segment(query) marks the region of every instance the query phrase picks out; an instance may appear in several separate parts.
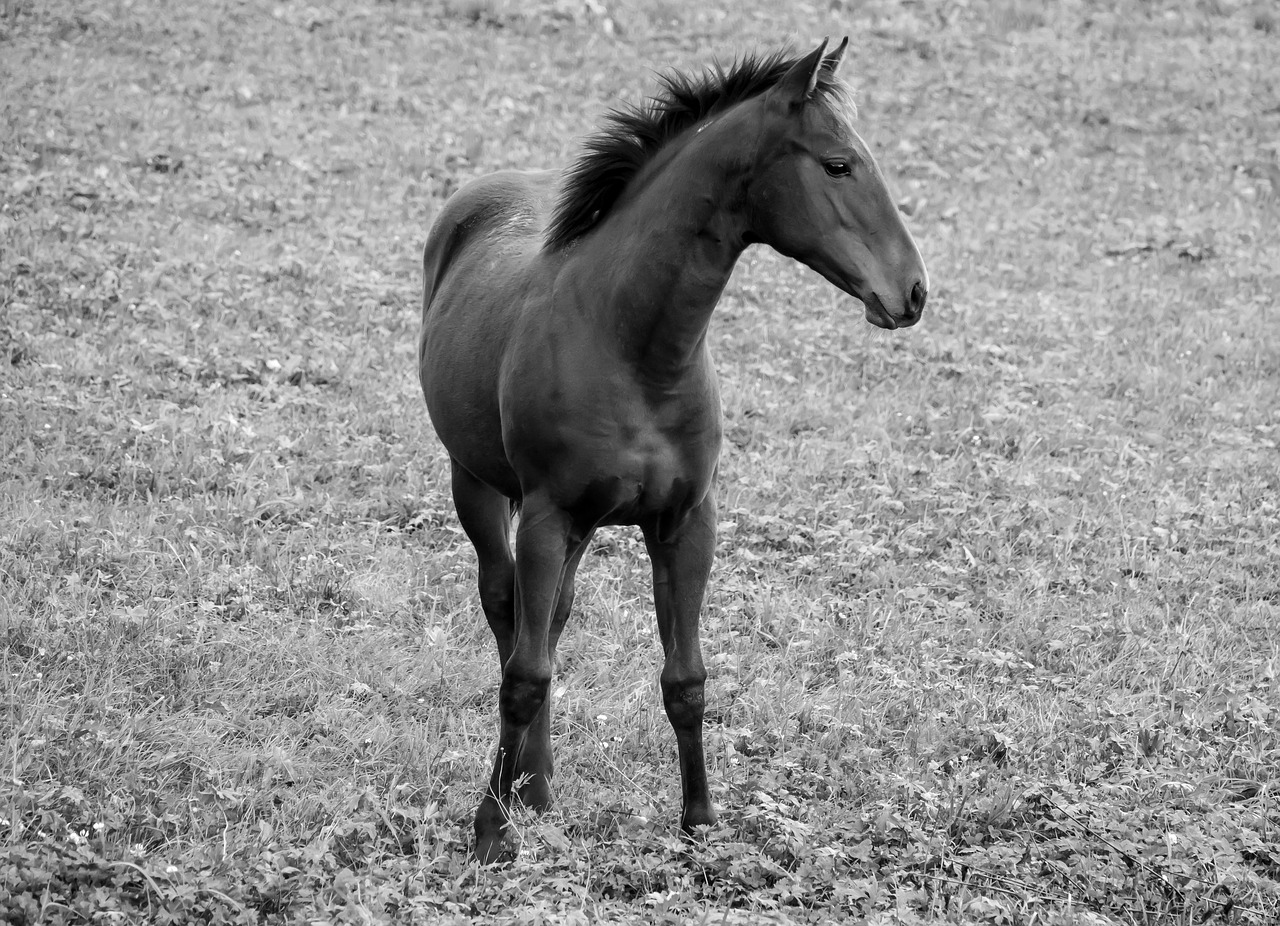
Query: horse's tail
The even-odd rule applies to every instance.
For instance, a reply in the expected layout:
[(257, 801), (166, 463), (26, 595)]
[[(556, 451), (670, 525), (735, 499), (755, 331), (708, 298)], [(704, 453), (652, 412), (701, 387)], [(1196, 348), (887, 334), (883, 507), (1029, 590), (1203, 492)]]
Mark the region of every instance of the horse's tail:
[(450, 218), (448, 208), (441, 210), (429, 232), (423, 253), (424, 288), (423, 303), (424, 316), (430, 306), (434, 295), (456, 249), (459, 232), (459, 225)]
[(464, 221), (465, 215), (460, 216), (455, 195), (438, 213), (429, 231), (423, 252), (423, 287), (422, 320), (419, 341), (419, 367), (421, 371), (426, 345), (427, 322), (434, 298), (461, 244), (465, 241), (466, 235)]

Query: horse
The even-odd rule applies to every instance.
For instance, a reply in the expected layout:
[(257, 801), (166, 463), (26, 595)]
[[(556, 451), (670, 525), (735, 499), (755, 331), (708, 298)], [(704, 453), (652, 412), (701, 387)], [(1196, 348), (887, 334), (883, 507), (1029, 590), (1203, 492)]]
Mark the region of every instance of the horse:
[(911, 327), (921, 318), (929, 286), (926, 268), (868, 147), (856, 131), (852, 93), (836, 73), (849, 40), (829, 52), (827, 39), (808, 54), (752, 54), (695, 74), (669, 72), (648, 103), (614, 108), (565, 172), (503, 170), (468, 181), (445, 202), (430, 229), (423, 255), (424, 291), (418, 355), (420, 380), (430, 419), (449, 457), (456, 514), (477, 555), (480, 605), (497, 644), (501, 669), (497, 755), (474, 821), (476, 857), (484, 864), (511, 857), (507, 825), (514, 796), (539, 813), (551, 805), (550, 687), (557, 644), (573, 605), (575, 572), (598, 527), (638, 525), (651, 561), (654, 604), (664, 660), (659, 679), (663, 703), (677, 742), (682, 795), (681, 829), (686, 835), (717, 821), (708, 785), (703, 742), (705, 672), (698, 624), (716, 543), (716, 480), (722, 428), (718, 385), (707, 342), (709, 320), (742, 252), (758, 242), (804, 264), (862, 303), (869, 323), (887, 329)]

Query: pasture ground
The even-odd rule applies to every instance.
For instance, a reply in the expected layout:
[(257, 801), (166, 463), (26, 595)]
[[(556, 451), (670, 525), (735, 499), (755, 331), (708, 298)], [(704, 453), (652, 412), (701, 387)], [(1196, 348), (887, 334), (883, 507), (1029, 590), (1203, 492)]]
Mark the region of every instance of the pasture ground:
[[(1280, 916), (1280, 632), (1280, 64), (1280, 23), (1266, 3), (953, 0), (826, 2), (253, 2), (5, 0), (0, 12), (0, 919), (15, 923), (851, 923), (1268, 923)], [(657, 695), (658, 653), (641, 544), (628, 530), (603, 533), (585, 564), (555, 686), (558, 811), (518, 821), (519, 863), (486, 871), (469, 859), (470, 822), (494, 744), (497, 665), (475, 598), (473, 557), (453, 518), (444, 463), (413, 378), (420, 249), (430, 217), (460, 180), (494, 167), (563, 165), (608, 105), (652, 91), (652, 71), (846, 33), (867, 137), (900, 195), (933, 276), (929, 310), (916, 330), (882, 333), (819, 277), (759, 249), (745, 256), (712, 327), (728, 426), (721, 478), (722, 542), (703, 628), (710, 671), (708, 742), (722, 825), (694, 846), (677, 839), (674, 743)]]

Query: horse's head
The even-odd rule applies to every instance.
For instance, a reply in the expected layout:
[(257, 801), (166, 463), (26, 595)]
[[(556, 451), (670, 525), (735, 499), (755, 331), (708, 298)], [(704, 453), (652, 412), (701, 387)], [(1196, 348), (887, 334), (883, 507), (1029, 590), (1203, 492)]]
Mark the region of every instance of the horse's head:
[(759, 240), (814, 269), (839, 288), (864, 302), (867, 321), (888, 329), (913, 325), (921, 318), (929, 286), (924, 262), (890, 195), (874, 157), (853, 127), (853, 107), (835, 73), (848, 42), (847, 37), (835, 51), (826, 54), (826, 40), (813, 52), (798, 60), (761, 99), (762, 122), (749, 190), (751, 233)]

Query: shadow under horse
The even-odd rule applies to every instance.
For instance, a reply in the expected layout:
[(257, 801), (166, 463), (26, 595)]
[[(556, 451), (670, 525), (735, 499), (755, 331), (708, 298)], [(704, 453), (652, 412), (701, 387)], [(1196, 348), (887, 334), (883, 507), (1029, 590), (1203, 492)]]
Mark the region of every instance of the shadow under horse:
[[(848, 88), (836, 75), (848, 38), (836, 49), (748, 58), (698, 75), (669, 74), (659, 95), (645, 106), (616, 110), (566, 173), (503, 171), (469, 181), (446, 203), (430, 231), (424, 254), (425, 289), (419, 352), (420, 379), (431, 419), (450, 457), (455, 510), (478, 556), (479, 596), (502, 662), (499, 742), (491, 780), (475, 817), (476, 853), (487, 864), (509, 850), (504, 832), (515, 788), (524, 804), (541, 811), (551, 803), (550, 685), (556, 646), (572, 607), (576, 569), (597, 527), (638, 524), (651, 559), (656, 616), (665, 659), (660, 678), (664, 705), (678, 743), (685, 831), (715, 822), (705, 766), (703, 732), (705, 670), (700, 650), (699, 616), (716, 543), (715, 481), (721, 441), (721, 405), (706, 336), (712, 313), (743, 249), (759, 242), (805, 264), (863, 303), (868, 322), (890, 329), (916, 324), (929, 290), (926, 269), (868, 148), (854, 129), (855, 112)], [(512, 550), (513, 510), (521, 511)]]

